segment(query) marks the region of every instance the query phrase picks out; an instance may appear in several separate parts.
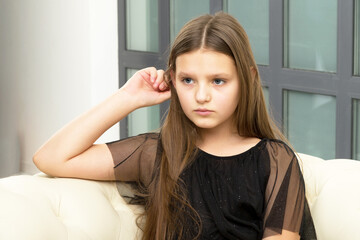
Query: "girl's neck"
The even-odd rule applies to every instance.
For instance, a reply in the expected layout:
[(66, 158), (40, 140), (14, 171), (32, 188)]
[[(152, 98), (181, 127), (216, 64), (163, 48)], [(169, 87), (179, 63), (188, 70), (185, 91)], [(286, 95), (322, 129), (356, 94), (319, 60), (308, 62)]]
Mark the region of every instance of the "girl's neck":
[(211, 149), (223, 149), (225, 145), (226, 146), (227, 146), (231, 143), (237, 142), (244, 138), (240, 136), (236, 130), (227, 128), (221, 129), (215, 128), (217, 129), (199, 129), (200, 138), (198, 139), (197, 144), (198, 147), (204, 150)]
[(245, 151), (256, 145), (261, 139), (250, 137), (245, 137), (240, 135), (236, 130), (230, 129), (224, 129), (220, 131), (213, 129), (199, 129), (200, 137), (197, 142), (197, 147), (206, 152), (214, 155), (221, 156), (229, 156), (236, 155)]
[(215, 144), (223, 143), (226, 142), (231, 139), (236, 138), (241, 138), (241, 137), (236, 130), (228, 129), (221, 129), (223, 130), (215, 129), (200, 129), (199, 131), (200, 135), (200, 139), (199, 139), (198, 143), (202, 145), (206, 145), (210, 143)]

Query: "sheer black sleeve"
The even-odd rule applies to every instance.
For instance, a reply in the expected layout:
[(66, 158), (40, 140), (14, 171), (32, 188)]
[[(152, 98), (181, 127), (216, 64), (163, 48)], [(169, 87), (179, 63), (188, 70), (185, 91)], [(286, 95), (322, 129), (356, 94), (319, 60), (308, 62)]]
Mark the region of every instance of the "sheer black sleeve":
[(107, 143), (107, 145), (112, 155), (114, 163), (114, 171), (116, 180), (130, 182), (138, 182), (146, 186), (147, 186), (150, 181), (155, 160), (157, 152), (158, 143), (159, 137), (159, 133), (148, 133), (132, 137), (131, 137), (113, 142)]
[(270, 169), (270, 173), (265, 193), (265, 203), (264, 226), (264, 238), (269, 236), (281, 234), (283, 229), (292, 232), (299, 233), (300, 231), (306, 201), (305, 196), (305, 187), (303, 177), (296, 157), (292, 150), (284, 143), (279, 141), (269, 141), (266, 147), (269, 159)]

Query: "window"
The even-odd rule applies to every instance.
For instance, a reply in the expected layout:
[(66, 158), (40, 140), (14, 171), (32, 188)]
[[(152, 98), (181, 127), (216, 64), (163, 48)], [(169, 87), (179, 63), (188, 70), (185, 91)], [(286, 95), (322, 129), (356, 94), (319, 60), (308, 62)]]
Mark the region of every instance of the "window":
[(153, 52), (157, 52), (159, 43), (158, 38), (158, 0), (126, 0), (126, 19), (127, 17), (126, 26), (126, 46), (128, 50), (147, 51)]
[[(338, 0), (287, 0), (279, 1), (257, 0), (252, 1), (240, 0), (201, 0), (197, 1), (183, 0), (118, 0), (119, 14), (119, 86), (123, 85), (134, 70), (150, 66), (165, 69), (169, 45), (185, 22), (194, 17), (207, 13), (213, 14), (221, 10), (228, 12), (238, 19), (248, 34), (263, 83), (264, 95), (274, 118), (297, 151), (325, 158), (349, 158), (360, 159), (360, 64), (360, 0)], [(120, 123), (121, 138), (157, 128), (167, 108), (168, 102), (156, 107), (134, 113)], [(141, 18), (137, 15), (141, 11)]]
[(354, 43), (354, 75), (360, 75), (360, 2), (359, 0), (355, 0), (355, 4), (354, 11), (355, 15), (354, 26), (354, 38), (355, 36)]
[(337, 36), (337, 0), (300, 0), (285, 0), (284, 15), (284, 63), (285, 67), (293, 68), (332, 72), (336, 72)]
[(253, 53), (257, 64), (268, 65), (269, 63), (269, 0), (254, 0), (250, 1), (246, 0), (224, 0), (224, 11), (227, 12), (236, 18), (242, 25), (248, 35), (251, 42), (252, 48)]
[(210, 8), (210, 4), (209, 0), (199, 0), (195, 1), (191, 0), (170, 0), (170, 27), (171, 41), (172, 43), (174, 39), (180, 30), (186, 22), (193, 18), (204, 14), (209, 13)]
[(302, 152), (321, 157), (325, 159), (330, 159), (335, 158), (336, 122), (336, 101), (335, 97), (294, 91), (290, 91), (284, 90), (284, 132), (289, 141), (297, 151)]
[[(159, 105), (154, 105), (156, 106), (152, 106), (138, 109), (128, 115), (127, 130), (128, 128), (128, 136), (135, 136), (139, 134), (144, 133), (151, 131), (157, 130), (159, 128), (160, 124), (160, 110)], [(127, 69), (127, 79), (131, 78), (135, 73), (138, 69)]]
[(353, 148), (352, 155), (354, 159), (360, 160), (360, 100), (356, 99), (354, 99), (353, 102)]

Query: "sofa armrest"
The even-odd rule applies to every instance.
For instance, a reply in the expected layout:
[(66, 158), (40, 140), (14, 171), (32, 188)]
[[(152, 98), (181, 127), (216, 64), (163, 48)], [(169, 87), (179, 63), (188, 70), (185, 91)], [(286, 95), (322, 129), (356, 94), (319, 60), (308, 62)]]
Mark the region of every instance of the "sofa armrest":
[(307, 197), (310, 209), (319, 240), (347, 240), (360, 239), (360, 233), (359, 229), (360, 217), (360, 161), (345, 159), (324, 160), (319, 158), (304, 154), (300, 154), (300, 165), (302, 165)]
[[(51, 178), (43, 175), (29, 176), (23, 175), (0, 179), (0, 239), (57, 239), (61, 240), (68, 239), (80, 240), (85, 239), (135, 239), (138, 229), (136, 222), (136, 216), (134, 212), (134, 206), (129, 207), (124, 200), (119, 194), (115, 182), (105, 182), (64, 178)], [(142, 207), (137, 207), (140, 212)]]

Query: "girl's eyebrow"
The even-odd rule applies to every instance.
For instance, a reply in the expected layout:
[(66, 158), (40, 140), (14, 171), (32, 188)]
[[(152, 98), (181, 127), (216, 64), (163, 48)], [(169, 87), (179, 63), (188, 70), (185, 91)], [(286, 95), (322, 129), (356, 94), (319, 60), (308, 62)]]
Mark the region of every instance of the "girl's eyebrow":
[[(227, 79), (231, 78), (231, 75), (227, 74), (229, 73), (222, 72), (218, 72), (220, 73), (215, 73), (207, 75), (207, 78), (213, 79), (216, 78), (223, 78)], [(186, 77), (190, 77), (194, 75), (189, 73), (183, 72), (179, 72), (177, 75), (177, 77), (182, 78)]]
[(191, 74), (183, 72), (179, 72), (177, 75), (177, 77), (182, 78), (191, 76)]

